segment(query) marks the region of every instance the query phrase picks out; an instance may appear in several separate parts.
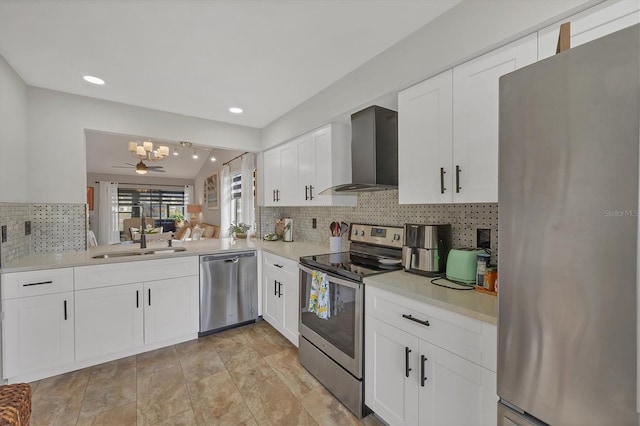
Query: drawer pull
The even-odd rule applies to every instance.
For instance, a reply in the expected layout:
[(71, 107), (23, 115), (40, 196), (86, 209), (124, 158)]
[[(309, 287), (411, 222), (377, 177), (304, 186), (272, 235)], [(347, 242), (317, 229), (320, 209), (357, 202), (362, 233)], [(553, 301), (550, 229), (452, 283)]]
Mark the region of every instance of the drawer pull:
[(430, 324), (428, 320), (420, 320), (412, 317), (412, 315), (403, 314), (402, 317), (407, 319), (421, 324), (428, 327)]
[(23, 287), (36, 286), (38, 285), (53, 284), (53, 281), (49, 280), (51, 281), (36, 282), (36, 283), (23, 284)]
[(409, 372), (413, 370), (409, 367), (409, 355), (411, 351), (408, 347), (405, 347), (405, 374), (408, 379), (409, 376)]
[(274, 266), (279, 268), (283, 268), (283, 265), (275, 264), (274, 265)]

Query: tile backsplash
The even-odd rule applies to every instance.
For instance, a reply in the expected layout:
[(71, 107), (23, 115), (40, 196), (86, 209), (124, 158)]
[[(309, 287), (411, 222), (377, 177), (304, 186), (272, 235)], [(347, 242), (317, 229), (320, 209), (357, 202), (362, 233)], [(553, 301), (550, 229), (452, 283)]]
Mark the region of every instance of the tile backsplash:
[[(0, 244), (0, 267), (30, 254), (50, 253), (70, 251), (81, 251), (86, 249), (86, 229), (87, 217), (86, 204), (40, 204), (18, 203), (0, 203), (0, 225), (7, 225), (7, 241)], [(31, 221), (31, 235), (25, 235), (25, 221)]]
[[(294, 240), (325, 245), (329, 245), (329, 224), (333, 221), (343, 221), (349, 223), (364, 223), (369, 224), (402, 226), (406, 223), (433, 224), (449, 222), (452, 226), (452, 239), (453, 247), (476, 247), (476, 229), (481, 228), (491, 229), (492, 262), (496, 264), (498, 257), (498, 203), (403, 205), (398, 204), (398, 190), (377, 192), (365, 192), (358, 194), (358, 202), (356, 207), (260, 207), (258, 215), (259, 234), (273, 232), (276, 218), (293, 217)], [(348, 250), (349, 242), (346, 234), (343, 238), (343, 249)], [(317, 229), (311, 228), (314, 217), (317, 221)]]

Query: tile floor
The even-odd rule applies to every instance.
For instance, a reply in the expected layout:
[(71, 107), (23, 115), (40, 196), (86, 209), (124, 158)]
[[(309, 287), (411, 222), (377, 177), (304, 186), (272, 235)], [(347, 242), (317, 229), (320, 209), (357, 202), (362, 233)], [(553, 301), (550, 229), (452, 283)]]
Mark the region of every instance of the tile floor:
[(379, 420), (370, 415), (361, 422), (345, 408), (315, 379), (298, 362), (297, 349), (265, 321), (203, 338), (31, 383), (33, 392), (32, 425), (317, 425), (380, 425)]

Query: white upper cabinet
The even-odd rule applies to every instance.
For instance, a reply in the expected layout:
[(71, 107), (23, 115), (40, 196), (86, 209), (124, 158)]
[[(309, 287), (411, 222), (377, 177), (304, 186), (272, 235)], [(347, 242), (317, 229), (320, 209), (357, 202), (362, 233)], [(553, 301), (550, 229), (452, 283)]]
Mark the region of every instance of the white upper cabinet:
[(571, 22), (571, 36), (570, 47), (575, 47), (625, 28), (640, 22), (640, 0), (610, 0), (588, 9), (543, 29), (538, 32), (539, 39), (538, 56), (540, 60), (553, 56), (556, 52), (560, 23)]
[(335, 185), (351, 182), (351, 173), (350, 133), (348, 127), (338, 124), (329, 124), (299, 137), (280, 146), (264, 152), (264, 206), (298, 206), (331, 205), (354, 206), (358, 197), (351, 195), (319, 195), (320, 192)]
[(452, 203), (453, 123), (453, 71), (449, 70), (439, 75), (400, 92), (398, 96), (398, 113), (399, 119), (398, 128), (399, 158), (399, 203), (404, 204), (437, 203)]
[(403, 204), (497, 202), (498, 192), (498, 114), (499, 78), (503, 75), (535, 62), (537, 57), (537, 34), (532, 34), (517, 41), (467, 62), (399, 93), (399, 202)]
[(281, 151), (278, 147), (265, 152), (263, 159), (264, 169), (263, 176), (264, 182), (263, 186), (264, 194), (264, 199), (263, 201), (265, 206), (273, 206), (278, 205), (277, 191), (279, 191), (281, 178), (280, 171), (281, 158), (280, 157)]
[(453, 68), (453, 202), (461, 203), (498, 202), (498, 143), (499, 77), (537, 61), (537, 37), (535, 33)]

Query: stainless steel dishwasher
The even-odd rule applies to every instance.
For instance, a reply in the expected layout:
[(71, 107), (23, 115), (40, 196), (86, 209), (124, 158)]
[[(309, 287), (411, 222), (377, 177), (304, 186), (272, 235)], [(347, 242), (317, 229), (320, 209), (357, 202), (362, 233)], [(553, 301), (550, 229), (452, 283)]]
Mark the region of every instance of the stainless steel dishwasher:
[(232, 326), (255, 321), (258, 315), (258, 304), (257, 257), (255, 251), (226, 254), (200, 256), (200, 337)]

